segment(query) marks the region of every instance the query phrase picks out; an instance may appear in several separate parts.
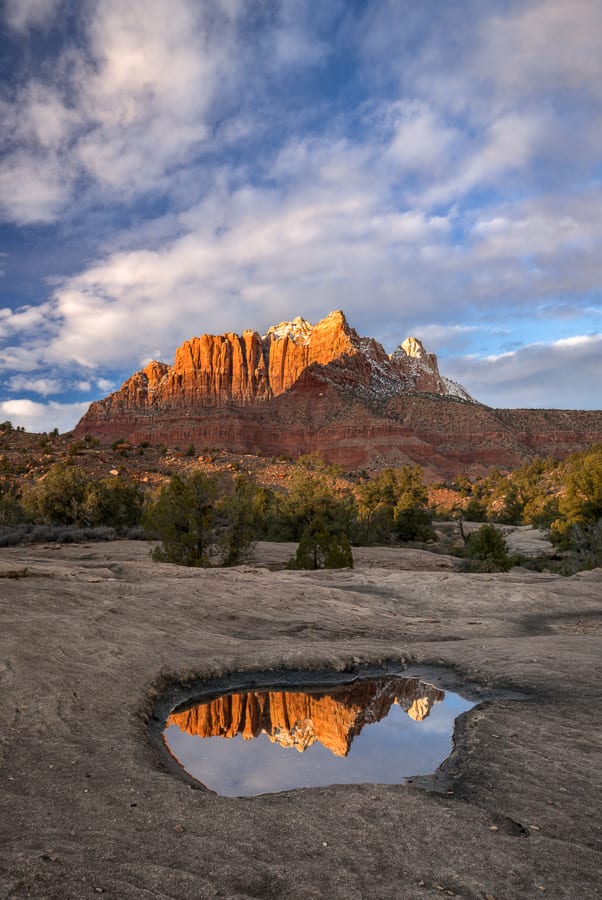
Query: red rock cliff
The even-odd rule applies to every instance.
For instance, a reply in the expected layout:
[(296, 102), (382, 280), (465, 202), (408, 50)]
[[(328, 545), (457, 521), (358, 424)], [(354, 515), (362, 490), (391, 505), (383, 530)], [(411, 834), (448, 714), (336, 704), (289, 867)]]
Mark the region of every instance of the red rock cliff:
[(95, 424), (123, 412), (133, 414), (178, 408), (191, 410), (203, 407), (231, 405), (242, 406), (262, 403), (289, 390), (311, 365), (326, 366), (337, 359), (359, 357), (367, 362), (359, 387), (380, 396), (391, 396), (397, 392), (417, 390), (446, 395), (453, 392), (440, 376), (434, 354), (426, 354), (420, 343), (413, 338), (389, 357), (380, 344), (370, 339), (360, 339), (356, 331), (350, 327), (341, 311), (335, 311), (314, 326), (300, 317), (271, 328), (263, 338), (256, 332), (246, 331), (242, 334), (206, 335), (188, 340), (177, 349), (173, 366), (153, 361), (125, 382), (119, 391), (93, 405), (77, 428), (77, 432), (95, 433)]
[(435, 355), (427, 353), (418, 339), (409, 338), (390, 356), (375, 339), (360, 337), (348, 324), (342, 312), (333, 312), (315, 326), (300, 318), (270, 328), (264, 337), (253, 331), (190, 339), (177, 350), (173, 366), (153, 361), (105, 399), (92, 404), (74, 431), (76, 436), (92, 435), (108, 442), (120, 439), (173, 446), (220, 447), (236, 452), (294, 456), (316, 451), (328, 461), (352, 468), (421, 464), (430, 478), (452, 478), (462, 471), (477, 476), (492, 466), (514, 468), (540, 454), (560, 458), (602, 440), (602, 412), (562, 410), (493, 410), (472, 401), (462, 387), (441, 376)]

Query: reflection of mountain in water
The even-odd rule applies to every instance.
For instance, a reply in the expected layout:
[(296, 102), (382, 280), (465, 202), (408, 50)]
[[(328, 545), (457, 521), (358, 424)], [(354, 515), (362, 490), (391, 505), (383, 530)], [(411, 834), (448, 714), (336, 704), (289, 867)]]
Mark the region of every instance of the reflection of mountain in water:
[(371, 681), (360, 682), (334, 689), (327, 693), (279, 692), (248, 692), (225, 695), (169, 716), (166, 726), (175, 725), (181, 730), (203, 738), (218, 736), (230, 739), (240, 733), (246, 741), (264, 733), (274, 742), (303, 751), (317, 741), (337, 756), (347, 756), (353, 739), (367, 724), (377, 722), (386, 716), (393, 704), (398, 704), (412, 719), (419, 721), (427, 717), (433, 704), (444, 699), (444, 692), (417, 678), (390, 677)]

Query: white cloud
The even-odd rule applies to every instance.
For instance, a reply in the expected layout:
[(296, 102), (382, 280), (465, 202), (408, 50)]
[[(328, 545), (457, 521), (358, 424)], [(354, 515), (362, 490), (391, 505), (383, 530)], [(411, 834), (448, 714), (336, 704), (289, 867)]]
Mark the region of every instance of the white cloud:
[(489, 258), (510, 259), (528, 255), (546, 258), (562, 255), (567, 252), (593, 253), (602, 243), (602, 189), (592, 188), (585, 193), (557, 198), (543, 196), (518, 203), (506, 204), (499, 209), (480, 213), (472, 228), (472, 235), (478, 243), (478, 251), (481, 256)]
[[(66, 51), (54, 66), (55, 78), (43, 83), (36, 79), (17, 86), (10, 99), (6, 92), (0, 100), (0, 113), (7, 124), (2, 137), (11, 149), (0, 168), (0, 208), (7, 219), (19, 225), (54, 221), (72, 196), (78, 180), (84, 175), (123, 197), (164, 188), (166, 175), (199, 154), (207, 137), (210, 107), (219, 91), (226, 90), (237, 67), (234, 49), (235, 4), (225, 4), (221, 20), (209, 14), (208, 8), (191, 0), (153, 0), (151, 4), (135, 0), (104, 0), (90, 5), (84, 17), (86, 43), (78, 49)], [(22, 16), (11, 21), (33, 24), (51, 4), (23, 0)]]
[[(553, 320), (590, 308), (602, 281), (602, 192), (594, 180), (599, 159), (600, 54), (591, 52), (598, 18), (587, 0), (439, 3), (436, 27), (423, 4), (410, 4), (402, 17), (394, 0), (375, 0), (354, 33), (347, 3), (334, 1), (319, 9), (305, 0), (277, 0), (272, 17), (260, 23), (242, 0), (151, 0), (100, 0), (78, 6), (81, 44), (59, 53), (54, 67), (0, 95), (4, 155), (0, 164), (0, 207), (8, 220), (23, 226), (67, 218), (67, 227), (88, 227), (81, 209), (131, 220), (126, 233), (117, 231), (39, 305), (0, 312), (0, 368), (29, 373), (31, 385), (75, 365), (69, 376), (105, 392), (114, 384), (104, 376), (157, 356), (169, 360), (180, 341), (200, 332), (260, 328), (299, 313), (315, 319), (337, 306), (344, 308), (359, 330), (406, 336), (410, 328), (435, 345), (461, 353), (477, 329), (485, 342), (489, 323), (504, 314), (512, 325), (540, 319), (544, 306)], [(339, 39), (372, 63), (359, 73), (365, 103), (345, 108), (345, 94), (356, 90), (353, 77), (323, 109), (284, 96), (296, 73), (327, 63)], [(51, 1), (11, 2), (5, 10), (21, 10), (21, 32), (50, 20)], [(133, 202), (144, 195), (167, 208), (152, 221)], [(332, 44), (322, 41), (337, 20), (345, 21)], [(391, 89), (391, 71), (399, 72), (397, 95)], [(573, 128), (579, 106), (583, 129)], [(300, 87), (311, 97), (310, 77)], [(584, 315), (576, 328), (591, 328)]]
[(7, 307), (0, 309), (0, 337), (23, 334), (32, 335), (45, 329), (49, 324), (50, 305), (46, 303), (38, 305), (25, 305), (13, 310)]
[(9, 102), (6, 98), (0, 100), (0, 109), (5, 127), (0, 138), (5, 146), (34, 145), (42, 152), (59, 149), (68, 140), (78, 122), (78, 116), (75, 110), (66, 104), (58, 87), (33, 79), (17, 89), (13, 102)]
[(207, 24), (203, 18), (203, 7), (188, 0), (156, 0), (151, 6), (120, 0), (105, 0), (97, 8), (89, 29), (91, 59), (95, 61), (94, 69), (86, 69), (79, 103), (86, 111), (93, 126), (79, 143), (75, 152), (87, 171), (110, 186), (143, 192), (164, 175), (168, 166), (180, 163), (199, 147), (207, 135), (206, 114), (214, 96), (218, 75), (228, 62), (229, 40), (227, 34), (220, 34), (220, 41), (208, 41)]
[(51, 402), (44, 404), (25, 399), (16, 399), (0, 402), (0, 416), (11, 421), (14, 426), (24, 427), (26, 431), (37, 433), (51, 431), (56, 427), (62, 432), (71, 430), (86, 411), (89, 405), (88, 403), (67, 403)]
[(68, 200), (71, 186), (68, 174), (61, 166), (58, 159), (25, 151), (9, 154), (0, 167), (0, 212), (9, 220), (18, 225), (24, 225), (53, 222)]
[(433, 166), (449, 165), (454, 146), (460, 142), (461, 138), (460, 132), (446, 123), (437, 112), (426, 103), (417, 100), (395, 102), (389, 107), (388, 114), (393, 120), (393, 135), (387, 149), (387, 155), (403, 169), (420, 171), (425, 170), (433, 173)]
[(445, 363), (445, 374), (463, 383), (476, 399), (494, 407), (515, 408), (569, 408), (598, 409), (600, 405), (599, 386), (602, 380), (602, 334), (575, 336), (550, 343), (535, 343), (513, 351), (480, 359), (473, 357), (449, 359)]
[(45, 349), (43, 358), (57, 365), (72, 360), (83, 366), (134, 364), (160, 350), (169, 358), (178, 342), (204, 330), (234, 330), (250, 325), (261, 328), (296, 312), (318, 317), (341, 305), (351, 313), (365, 307), (366, 297), (378, 297), (380, 306), (389, 301), (394, 308), (405, 291), (404, 302), (409, 302), (417, 290), (407, 272), (418, 254), (445, 246), (449, 239), (450, 224), (443, 216), (430, 217), (421, 211), (382, 212), (370, 165), (349, 162), (341, 146), (341, 166), (348, 177), (341, 180), (336, 174), (336, 154), (326, 154), (324, 148), (295, 184), (273, 188), (245, 188), (231, 192), (218, 190), (181, 219), (182, 236), (153, 250), (128, 250), (114, 253), (68, 280), (55, 291), (51, 313), (56, 329)]
[(42, 355), (35, 349), (29, 346), (9, 346), (4, 348), (0, 348), (0, 370), (11, 370), (21, 372), (33, 372), (38, 369), (43, 362)]
[(39, 27), (48, 24), (52, 19), (59, 7), (61, 0), (5, 0), (5, 15), (8, 25), (17, 32), (23, 33), (34, 27)]
[(538, 150), (545, 142), (548, 136), (545, 118), (539, 114), (507, 113), (491, 123), (479, 146), (465, 154), (456, 167), (456, 172), (448, 179), (443, 179), (428, 189), (422, 197), (423, 203), (434, 204), (451, 201), (462, 197), (473, 188), (497, 183), (504, 176), (526, 169)]
[(60, 380), (49, 378), (28, 378), (21, 375), (17, 375), (10, 378), (8, 383), (8, 387), (11, 392), (27, 391), (45, 396), (59, 393), (64, 386)]
[(553, 89), (578, 89), (602, 95), (602, 60), (599, 50), (602, 33), (602, 21), (597, 0), (542, 0), (536, 3), (519, 4), (517, 12), (503, 16), (495, 15), (488, 20), (483, 29), (481, 49), (475, 60), (477, 70), (482, 74), (487, 73), (496, 82), (498, 89), (513, 95), (530, 95)]
[(411, 333), (419, 337), (429, 351), (438, 352), (443, 348), (457, 352), (466, 348), (472, 337), (477, 333), (485, 330), (482, 326), (461, 324), (441, 324), (429, 323), (423, 324), (419, 322), (410, 326)]

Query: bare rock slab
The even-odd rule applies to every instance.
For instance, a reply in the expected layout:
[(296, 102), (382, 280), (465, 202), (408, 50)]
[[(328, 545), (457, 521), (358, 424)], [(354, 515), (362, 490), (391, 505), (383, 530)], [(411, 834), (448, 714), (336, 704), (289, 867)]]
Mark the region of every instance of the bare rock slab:
[[(73, 898), (101, 895), (117, 898), (307, 897), (358, 898), (494, 897), (498, 900), (539, 897), (592, 900), (599, 897), (600, 845), (600, 637), (602, 630), (602, 571), (571, 579), (514, 570), (506, 575), (467, 575), (452, 570), (414, 571), (362, 560), (354, 570), (310, 573), (269, 570), (262, 562), (232, 570), (192, 570), (152, 563), (145, 543), (117, 542), (112, 544), (0, 550), (0, 571), (33, 570), (34, 576), (0, 579), (0, 897)], [(168, 771), (149, 737), (149, 718), (162, 688), (178, 680), (221, 678), (238, 671), (264, 673), (281, 669), (343, 671), (384, 662), (434, 668), (484, 700), (458, 722), (455, 751), (435, 778), (390, 786), (369, 784), (293, 791), (240, 801), (196, 790)]]

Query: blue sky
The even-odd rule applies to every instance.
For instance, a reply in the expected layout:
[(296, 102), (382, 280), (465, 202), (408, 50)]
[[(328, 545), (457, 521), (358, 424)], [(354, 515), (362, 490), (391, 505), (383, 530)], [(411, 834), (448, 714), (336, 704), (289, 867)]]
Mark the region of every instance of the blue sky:
[(462, 382), (476, 398), (493, 406), (600, 408), (602, 369), (602, 8), (597, 0), (322, 0), (0, 0), (0, 416), (33, 430), (72, 427), (85, 409), (153, 357), (171, 362), (176, 345), (197, 334), (258, 329), (301, 315), (313, 322), (340, 307), (358, 332), (379, 338), (390, 353), (410, 333), (439, 355), (441, 372)]

